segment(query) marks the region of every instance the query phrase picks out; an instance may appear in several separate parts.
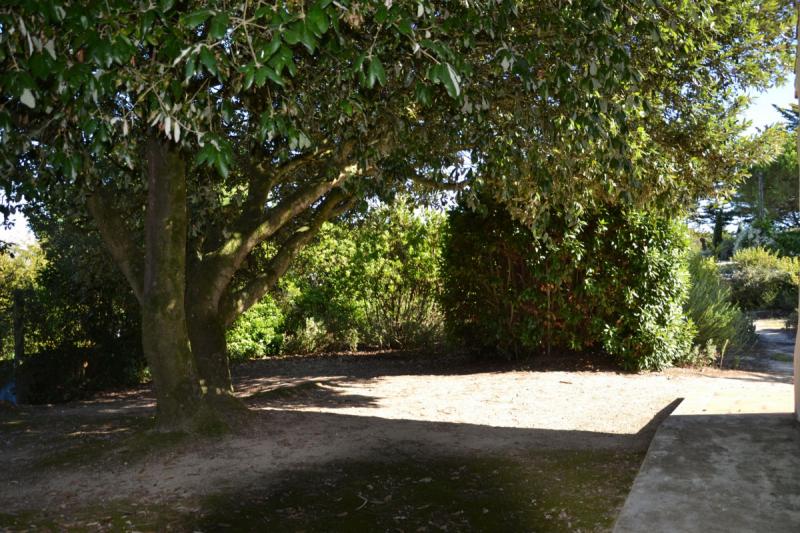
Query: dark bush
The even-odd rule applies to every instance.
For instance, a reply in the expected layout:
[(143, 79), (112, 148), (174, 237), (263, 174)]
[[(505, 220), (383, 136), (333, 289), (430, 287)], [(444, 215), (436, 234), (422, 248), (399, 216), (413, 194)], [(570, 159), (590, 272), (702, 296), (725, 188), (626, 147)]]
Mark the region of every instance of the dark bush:
[(138, 352), (134, 354), (105, 351), (97, 347), (86, 348), (67, 345), (63, 347), (45, 350), (25, 357), (16, 372), (18, 400), (22, 403), (40, 404), (45, 403), (58, 403), (87, 398), (99, 391), (128, 386), (140, 382), (145, 368), (143, 359)]
[(779, 256), (786, 257), (796, 257), (800, 256), (800, 231), (796, 230), (790, 230), (773, 234), (773, 239), (775, 242), (773, 249)]
[(602, 349), (625, 367), (631, 369), (659, 368), (671, 364), (690, 350), (693, 334), (692, 323), (685, 318), (681, 307), (686, 295), (687, 276), (684, 264), (685, 235), (677, 223), (636, 212), (605, 208), (576, 223), (569, 223), (557, 215), (550, 215), (545, 236), (537, 238), (525, 227), (515, 222), (501, 206), (487, 203), (487, 210), (481, 214), (462, 207), (451, 212), (444, 250), (443, 276), (444, 292), (442, 300), (451, 336), (465, 345), (493, 350), (511, 357), (535, 354), (547, 349), (574, 350)]
[[(102, 248), (98, 235), (82, 224), (72, 224), (65, 221), (33, 218), (32, 222), (39, 238), (43, 260), (38, 262), (24, 293), (25, 354), (17, 376), (21, 381), (20, 398), (36, 402), (55, 402), (81, 398), (103, 389), (140, 383), (145, 371), (145, 363), (141, 347), (139, 309), (132, 291), (108, 255), (96, 251)], [(10, 346), (6, 341), (6, 353)]]

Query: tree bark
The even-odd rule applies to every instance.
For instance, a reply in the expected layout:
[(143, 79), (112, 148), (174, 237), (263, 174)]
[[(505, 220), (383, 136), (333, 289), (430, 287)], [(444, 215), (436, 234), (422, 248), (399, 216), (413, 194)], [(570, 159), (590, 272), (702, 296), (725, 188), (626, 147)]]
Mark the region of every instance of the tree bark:
[(196, 360), (201, 385), (206, 388), (208, 393), (216, 395), (231, 395), (233, 390), (227, 351), (226, 330), (226, 325), (206, 289), (207, 285), (194, 278), (188, 291), (187, 306), (187, 322), (192, 351)]
[(159, 426), (165, 429), (185, 429), (194, 425), (204, 399), (189, 342), (184, 304), (186, 269), (186, 246), (187, 222), (185, 165), (177, 150), (165, 142), (151, 138), (146, 147), (148, 192), (145, 233), (145, 265), (141, 306), (143, 350), (151, 371), (157, 402), (157, 418)]

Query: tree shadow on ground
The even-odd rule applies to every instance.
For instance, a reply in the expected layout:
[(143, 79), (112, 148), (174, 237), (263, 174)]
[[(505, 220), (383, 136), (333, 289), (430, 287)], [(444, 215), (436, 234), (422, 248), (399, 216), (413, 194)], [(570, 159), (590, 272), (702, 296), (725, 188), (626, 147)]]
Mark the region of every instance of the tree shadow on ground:
[(289, 381), (283, 380), (275, 386), (254, 392), (243, 398), (249, 407), (259, 409), (274, 407), (287, 408), (317, 407), (324, 408), (365, 407), (378, 407), (376, 399), (370, 396), (344, 393), (336, 388), (340, 381), (333, 379), (307, 380), (298, 379)]
[(703, 376), (709, 378), (731, 380), (758, 383), (772, 383), (793, 384), (793, 379), (792, 375), (780, 374), (758, 370), (743, 370), (737, 373), (704, 373)]
[(380, 352), (348, 353), (277, 357), (248, 362), (234, 366), (232, 372), (236, 389), (251, 392), (264, 389), (265, 384), (270, 386), (288, 380), (324, 378), (371, 379), (381, 377), (409, 375), (431, 375), (448, 376), (521, 371), (563, 371), (567, 372), (582, 371), (594, 372), (607, 371), (622, 371), (609, 358), (600, 354), (559, 354), (548, 357), (535, 357), (528, 360), (511, 361), (496, 357), (482, 356), (466, 353), (438, 353), (415, 351), (384, 351)]
[[(33, 498), (38, 508), (26, 510), (4, 500), (12, 494), (0, 495), (0, 507), (14, 510), (14, 515), (0, 516), (0, 528), (54, 523), (59, 530), (63, 520), (72, 525), (126, 523), (128, 529), (189, 531), (256, 530), (359, 531), (372, 530), (430, 531), (439, 530), (595, 530), (609, 527), (622, 503), (655, 430), (681, 400), (669, 404), (635, 434), (627, 434), (439, 422), (278, 409), (257, 410), (250, 430), (220, 439), (181, 440), (151, 450), (152, 454), (131, 458), (129, 441), (120, 441), (123, 454), (105, 450), (117, 463), (110, 464), (92, 450), (81, 470), (52, 464), (46, 475), (58, 480), (59, 472), (68, 472), (71, 480), (81, 485), (81, 491), (49, 485), (47, 497)], [(139, 502), (136, 490), (125, 492), (112, 487), (111, 477), (136, 480), (151, 499)], [(178, 477), (185, 499), (174, 500), (173, 488), (153, 489), (168, 479)], [(102, 510), (88, 502), (104, 501)], [(10, 473), (16, 481), (25, 470)], [(174, 510), (192, 508), (192, 512)]]
[(454, 457), (382, 462), (366, 461), (336, 462), (325, 467), (300, 471), (277, 485), (206, 499), (200, 513), (188, 520), (187, 529), (206, 531), (230, 530), (243, 531), (420, 531), (593, 531), (610, 529), (623, 502), (643, 456), (639, 453), (551, 451), (536, 453), (524, 458), (484, 457)]
[(679, 398), (663, 408), (648, 424), (633, 435), (584, 431), (497, 427), (470, 424), (387, 419), (326, 413), (268, 412), (264, 422), (292, 427), (292, 417), (303, 416), (303, 422), (316, 427), (332, 424), (346, 432), (356, 448), (333, 462), (291, 471), (276, 482), (273, 474), (255, 478), (245, 488), (206, 499), (199, 514), (190, 521), (188, 529), (253, 531), (263, 528), (273, 530), (338, 531), (552, 531), (601, 530), (610, 528), (625, 499), (651, 438), (661, 423), (680, 404)]

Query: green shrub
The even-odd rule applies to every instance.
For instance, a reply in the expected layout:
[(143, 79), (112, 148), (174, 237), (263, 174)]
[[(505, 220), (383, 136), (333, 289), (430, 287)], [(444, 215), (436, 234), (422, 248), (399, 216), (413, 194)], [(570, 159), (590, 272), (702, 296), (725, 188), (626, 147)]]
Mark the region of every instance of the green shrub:
[(714, 251), (714, 255), (721, 261), (726, 261), (730, 260), (734, 253), (735, 243), (734, 238), (728, 235), (725, 235)]
[(800, 259), (791, 257), (781, 257), (763, 247), (741, 249), (733, 256), (733, 264), (727, 269), (732, 291), (732, 300), (744, 310), (760, 310), (765, 309), (777, 311), (791, 312), (797, 305), (797, 281), (800, 270)]
[(143, 379), (146, 367), (141, 345), (139, 311), (134, 295), (118, 269), (106, 253), (97, 254), (100, 237), (88, 227), (60, 221), (49, 225), (35, 219), (31, 221), (40, 239), (39, 244), (25, 250), (13, 248), (14, 257), (0, 254), (0, 357), (10, 357), (13, 352), (9, 318), (12, 290), (22, 290), (25, 330), (25, 355), (19, 368), (18, 392), (21, 400), (31, 402), (55, 402), (87, 397), (98, 390), (138, 384)]
[(372, 348), (383, 347), (407, 348), (425, 346), (438, 341), (442, 334), (442, 316), (438, 304), (441, 237), (444, 216), (434, 211), (415, 211), (410, 204), (401, 199), (390, 206), (382, 206), (372, 210), (361, 220), (354, 224), (341, 223), (325, 225), (317, 242), (303, 251), (289, 275), (284, 288), (290, 296), (286, 301), (287, 312), (286, 331), (295, 339), (287, 345), (286, 350), (314, 351), (300, 340), (308, 337), (309, 320), (323, 324), (326, 334), (315, 340), (315, 349), (356, 349), (359, 345)]
[(547, 234), (538, 239), (526, 228), (514, 222), (503, 207), (485, 201), (487, 208), (483, 215), (462, 207), (451, 212), (444, 250), (444, 291), (442, 299), (449, 331), (454, 338), (468, 346), (494, 350), (511, 357), (527, 355), (547, 349), (572, 350), (603, 349), (629, 369), (659, 368), (670, 364), (690, 349), (694, 331), (680, 309), (686, 296), (687, 278), (683, 257), (687, 245), (682, 227), (673, 222), (630, 211), (602, 209), (572, 225), (556, 214), (551, 214)]
[(790, 230), (776, 233), (773, 237), (775, 243), (772, 248), (779, 256), (786, 257), (796, 257), (800, 256), (800, 231), (796, 230)]
[(227, 333), (228, 353), (232, 361), (256, 358), (280, 353), (283, 342), (282, 330), (284, 322), (284, 316), (272, 297), (267, 296), (238, 318), (231, 329)]
[(739, 307), (732, 302), (731, 290), (729, 286), (722, 278), (719, 269), (714, 261), (699, 255), (693, 255), (689, 262), (691, 285), (688, 298), (684, 307), (687, 315), (694, 323), (696, 330), (694, 345), (703, 348), (710, 358), (712, 353), (722, 355), (722, 350), (739, 351), (752, 345), (755, 340), (754, 327), (749, 317), (743, 313)]
[(291, 335), (287, 335), (285, 348), (287, 353), (296, 354), (310, 354), (322, 351), (334, 345), (324, 322), (313, 317), (306, 318), (302, 327), (298, 329)]

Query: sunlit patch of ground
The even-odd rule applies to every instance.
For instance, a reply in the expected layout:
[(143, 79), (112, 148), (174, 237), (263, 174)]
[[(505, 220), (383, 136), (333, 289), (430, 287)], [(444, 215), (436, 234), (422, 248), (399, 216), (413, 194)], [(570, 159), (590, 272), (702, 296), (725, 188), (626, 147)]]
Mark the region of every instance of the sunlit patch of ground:
[(228, 524), (232, 530), (262, 525), (272, 530), (362, 530), (366, 522), (387, 530), (487, 529), (604, 530), (611, 525), (655, 430), (680, 397), (721, 391), (748, 398), (792, 388), (783, 375), (709, 369), (634, 375), (590, 368), (550, 370), (537, 367), (401, 354), (280, 359), (253, 363), (235, 371), (240, 395), (253, 411), (251, 426), (220, 438), (154, 433), (152, 396), (145, 390), (59, 406), (26, 407), (0, 412), (0, 467), (5, 479), (0, 495), (0, 529), (25, 529), (29, 524), (56, 529), (218, 530)]

